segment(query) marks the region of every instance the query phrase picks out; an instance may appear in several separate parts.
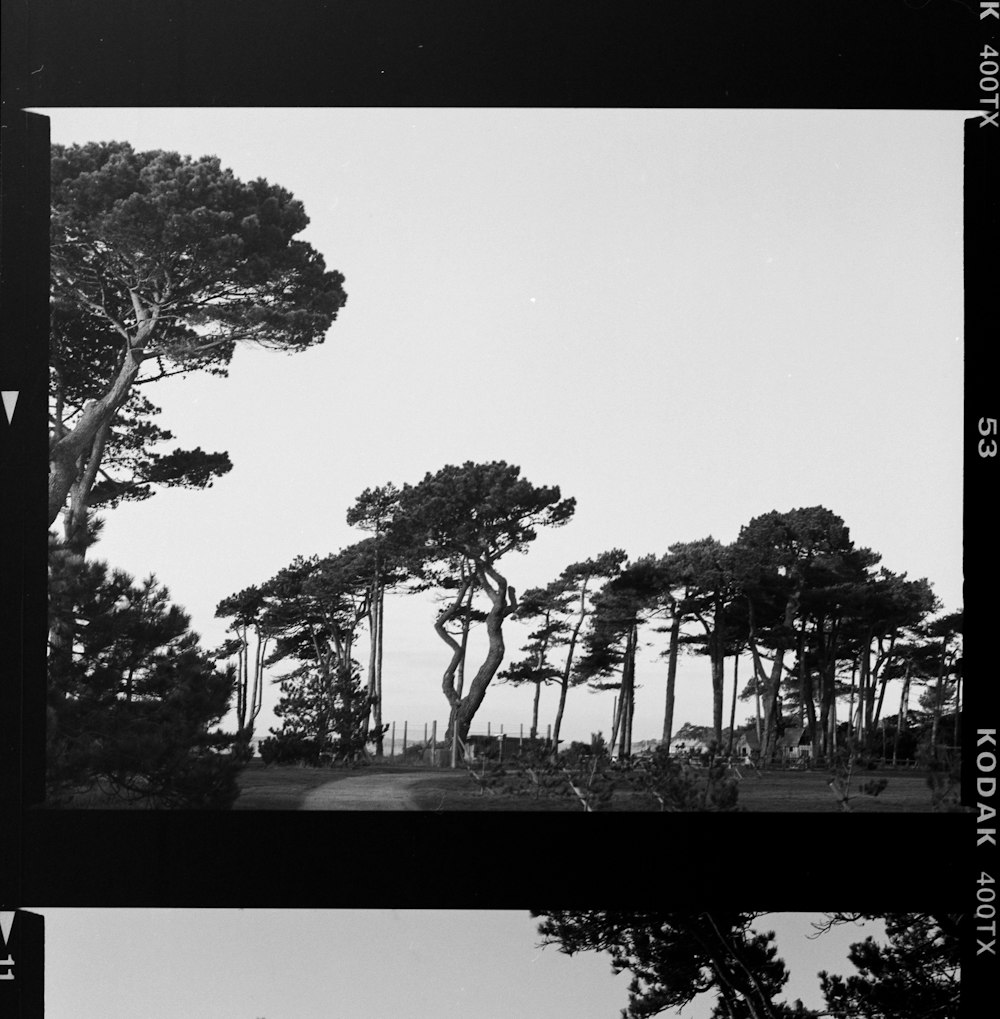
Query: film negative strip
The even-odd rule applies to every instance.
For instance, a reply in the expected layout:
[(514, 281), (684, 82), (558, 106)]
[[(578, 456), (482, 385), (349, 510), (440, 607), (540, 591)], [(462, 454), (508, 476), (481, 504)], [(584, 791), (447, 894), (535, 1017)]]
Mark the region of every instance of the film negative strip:
[[(996, 686), (988, 660), (998, 419), (993, 324), (997, 236), (996, 3), (769, 5), (738, 10), (702, 4), (682, 14), (652, 13), (643, 4), (599, 4), (549, 10), (519, 3), (480, 10), (445, 2), (419, 19), (403, 5), (216, 5), (193, 20), (168, 6), (139, 14), (131, 9), (115, 17), (47, 2), (5, 13), (2, 373), (4, 699), (0, 711), (4, 800), (0, 901), (8, 967), (0, 964), (0, 992), (18, 994), (20, 1013), (41, 986), (41, 918), (32, 909), (98, 909), (113, 926), (117, 909), (201, 908), (707, 910), (842, 905), (859, 912), (933, 912), (960, 917), (966, 1005), (991, 986), (995, 969)], [(53, 706), (47, 700), (50, 142), (56, 140), (57, 117), (44, 111), (73, 107), (156, 109), (165, 122), (188, 107), (206, 122), (227, 108), (280, 106), (287, 123), (314, 107), (341, 109), (345, 149), (359, 148), (378, 117), (365, 111), (482, 107), (482, 117), (465, 124), (466, 139), (518, 125), (517, 111), (563, 110), (582, 125), (586, 111), (631, 111), (635, 125), (651, 110), (842, 111), (860, 119), (878, 110), (963, 111), (964, 407), (934, 436), (918, 422), (900, 388), (913, 384), (915, 347), (900, 339), (894, 360), (856, 351), (858, 373), (881, 373), (882, 422), (871, 449), (883, 451), (889, 434), (898, 444), (899, 462), (933, 461), (937, 439), (962, 433), (965, 547), (962, 641), (936, 688), (953, 698), (936, 719), (961, 748), (960, 796), (946, 775), (821, 771), (814, 805), (729, 814), (482, 809), (489, 781), (542, 785), (528, 769), (497, 779), (490, 755), (508, 755), (546, 730), (509, 722), (466, 740), (480, 755), (459, 773), (462, 809), (441, 809), (450, 794), (448, 724), (399, 719), (385, 734), (390, 756), (428, 755), (440, 774), (395, 784), (384, 793), (390, 809), (365, 810), (376, 769), (321, 783), (316, 769), (295, 769), (302, 790), (284, 801), (269, 791), (282, 773), (257, 759), (251, 810), (60, 808), (45, 794)], [(781, 398), (800, 401), (796, 428), (763, 441), (818, 441), (808, 394), (820, 375), (837, 373), (836, 350), (853, 350), (831, 343), (829, 361), (803, 354)], [(702, 287), (705, 306), (726, 303), (718, 253), (692, 251), (671, 265), (690, 288)], [(608, 255), (638, 275), (642, 261), (596, 209), (568, 231), (581, 245), (601, 221)], [(884, 265), (885, 294), (916, 275), (920, 258), (933, 264), (939, 252), (921, 247), (921, 214), (914, 211), (912, 250)], [(503, 349), (544, 356), (544, 333), (531, 331), (549, 311), (544, 294), (519, 290), (518, 319), (532, 343)], [(618, 393), (668, 405), (694, 383), (678, 366), (674, 391), (642, 390), (643, 363), (632, 366), (636, 390), (614, 390), (614, 372), (603, 362), (602, 383)], [(427, 221), (430, 277), (443, 248), (460, 244), (472, 280), (477, 240)], [(767, 782), (756, 779), (752, 725), (740, 759), (735, 737), (730, 780), (738, 771), (745, 806)], [(420, 164), (418, 116), (400, 125), (386, 163)], [(853, 475), (855, 486), (893, 488), (893, 462), (876, 454)], [(706, 182), (718, 170), (712, 159), (749, 160), (749, 151), (704, 133)], [(594, 806), (580, 774), (556, 775), (565, 805)], [(275, 122), (234, 117), (225, 137), (245, 159), (238, 143)], [(691, 191), (706, 223), (727, 207), (721, 190)], [(475, 203), (462, 206), (456, 181), (441, 222), (475, 221)], [(786, 764), (795, 764), (812, 744), (794, 725), (785, 731)], [(920, 378), (939, 372), (942, 391), (954, 392), (957, 358), (950, 352)], [(277, 401), (263, 388), (257, 405), (292, 420), (303, 397)], [(900, 749), (899, 726), (872, 729), (884, 760)], [(578, 167), (596, 167), (609, 117), (593, 119), (591, 154)], [(651, 464), (669, 460), (667, 439), (635, 440)], [(181, 545), (205, 525), (187, 518), (158, 542)], [(914, 499), (898, 491), (898, 530), (920, 518)], [(381, 369), (416, 379), (419, 360), (383, 358)], [(760, 425), (757, 414), (730, 419), (718, 442)], [(905, 786), (921, 806), (896, 813), (882, 807)], [(891, 306), (869, 297), (863, 312), (892, 328)], [(264, 689), (249, 670), (243, 709), (251, 716)], [(621, 190), (648, 187), (637, 155)], [(774, 160), (768, 188), (789, 186), (791, 172)], [(389, 242), (373, 227), (365, 240), (387, 263)], [(544, 463), (555, 440), (536, 438), (530, 456)], [(420, 426), (419, 410), (397, 427), (397, 442)], [(569, 173), (551, 191), (555, 204), (572, 190)], [(640, 672), (639, 712), (654, 698)], [(340, 517), (356, 491), (330, 499)], [(768, 379), (757, 376), (747, 404), (756, 403)], [(304, 145), (297, 158), (307, 168), (319, 147)], [(833, 315), (834, 285), (816, 315)], [(352, 293), (338, 329), (364, 298)], [(238, 167), (244, 180), (266, 172), (251, 164)], [(928, 522), (923, 538), (929, 546), (943, 539)], [(799, 132), (800, 146), (816, 145), (818, 132)], [(872, 133), (882, 139), (894, 130), (891, 117)], [(608, 313), (610, 337), (626, 312)], [(392, 472), (373, 464), (372, 485)], [(483, 357), (472, 374), (484, 374), (495, 362)], [(800, 323), (822, 330), (822, 320), (802, 315)], [(932, 795), (955, 811), (928, 809)], [(942, 482), (926, 477), (927, 501)], [(846, 262), (861, 261), (849, 246), (840, 251)], [(845, 220), (867, 205), (843, 206)], [(500, 156), (492, 180), (506, 180)], [(278, 393), (278, 368), (266, 371)]]

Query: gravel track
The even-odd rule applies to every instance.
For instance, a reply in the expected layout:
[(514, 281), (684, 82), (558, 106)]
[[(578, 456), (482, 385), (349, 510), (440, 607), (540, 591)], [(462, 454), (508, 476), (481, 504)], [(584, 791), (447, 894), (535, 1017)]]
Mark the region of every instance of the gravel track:
[(410, 788), (421, 781), (421, 775), (371, 773), (362, 775), (332, 780), (306, 793), (299, 809), (307, 810), (419, 810)]

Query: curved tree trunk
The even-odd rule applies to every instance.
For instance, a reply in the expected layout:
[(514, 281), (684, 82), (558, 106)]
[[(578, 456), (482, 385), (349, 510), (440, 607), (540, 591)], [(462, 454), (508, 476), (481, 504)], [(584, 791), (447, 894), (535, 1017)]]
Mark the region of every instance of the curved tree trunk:
[(452, 656), (442, 676), (442, 690), (450, 706), (451, 711), (450, 730), (461, 698), (456, 686), (456, 676), (465, 652), (464, 645), (448, 632), (446, 624), (456, 617), (462, 608), (465, 595), (471, 582), (471, 578), (464, 578), (451, 605), (437, 616), (434, 624), (435, 630), (452, 651)]
[(48, 525), (52, 525), (63, 508), (74, 484), (81, 483), (81, 470), (89, 474), (89, 484), (79, 484), (76, 494), (77, 512), (84, 507), (99, 466), (104, 439), (116, 412), (126, 400), (139, 373), (143, 357), (142, 347), (153, 330), (155, 319), (149, 319), (140, 325), (134, 338), (129, 339), (122, 367), (104, 395), (99, 399), (88, 402), (75, 426), (69, 431), (52, 437), (49, 448)]
[[(475, 563), (479, 583), (490, 599), (491, 607), (486, 619), (488, 649), (486, 657), (474, 676), (467, 693), (460, 697), (450, 681), (457, 669), (463, 652), (462, 645), (448, 635), (453, 646), (453, 668), (445, 676), (446, 683), (445, 692), (453, 709), (453, 724), (458, 736), (463, 742), (467, 739), (472, 720), (484, 699), (487, 688), (502, 663), (505, 651), (502, 629), (503, 620), (516, 609), (516, 598), (514, 589), (509, 587), (506, 580), (488, 563)], [(466, 588), (459, 593), (464, 595)]]

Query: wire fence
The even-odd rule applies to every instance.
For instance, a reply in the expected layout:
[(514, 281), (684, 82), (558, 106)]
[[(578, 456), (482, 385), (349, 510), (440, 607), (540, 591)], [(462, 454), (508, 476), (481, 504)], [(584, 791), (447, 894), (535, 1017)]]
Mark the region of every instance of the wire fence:
[(533, 738), (529, 727), (519, 722), (515, 728), (505, 727), (504, 722), (497, 725), (488, 721), (484, 728), (471, 730), (464, 741), (459, 739), (454, 747), (452, 737), (446, 722), (437, 721), (412, 723), (405, 720), (401, 722), (391, 721), (383, 739), (383, 753), (388, 760), (400, 759), (412, 763), (423, 763), (432, 766), (453, 766), (485, 756), (503, 756), (507, 749), (520, 750), (529, 745), (552, 746), (552, 726), (548, 724), (544, 738), (539, 730)]
[[(435, 767), (453, 767), (487, 757), (503, 760), (506, 754), (515, 755), (527, 747), (548, 751), (552, 749), (552, 724), (531, 735), (530, 727), (518, 722), (514, 727), (486, 722), (484, 727), (470, 730), (465, 740), (459, 739), (455, 747), (445, 721), (413, 722), (390, 722), (383, 738), (383, 761)], [(810, 770), (827, 764), (813, 759), (811, 753), (797, 749), (794, 753), (777, 753), (767, 764), (768, 770)], [(871, 757), (868, 764), (881, 770), (907, 771), (927, 767), (926, 761), (909, 758), (894, 760), (890, 757)], [(742, 749), (720, 758), (734, 766), (755, 771), (762, 765), (758, 754)], [(700, 763), (705, 748), (697, 743), (688, 747), (683, 739), (670, 745), (672, 756), (689, 759), (694, 764)], [(662, 743), (656, 739), (633, 742), (631, 753), (635, 758), (654, 749)], [(960, 748), (941, 745), (938, 750), (950, 755), (960, 754)], [(255, 755), (263, 737), (254, 737), (249, 743)], [(560, 747), (566, 747), (565, 741), (559, 740)]]

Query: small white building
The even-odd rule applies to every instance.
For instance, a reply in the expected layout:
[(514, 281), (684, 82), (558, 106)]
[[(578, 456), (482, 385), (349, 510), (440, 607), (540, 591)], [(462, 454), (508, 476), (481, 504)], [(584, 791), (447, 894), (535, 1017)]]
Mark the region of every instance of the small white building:
[(735, 752), (737, 757), (744, 760), (759, 757), (760, 751), (760, 742), (755, 731), (750, 731), (740, 735), (735, 745)]

